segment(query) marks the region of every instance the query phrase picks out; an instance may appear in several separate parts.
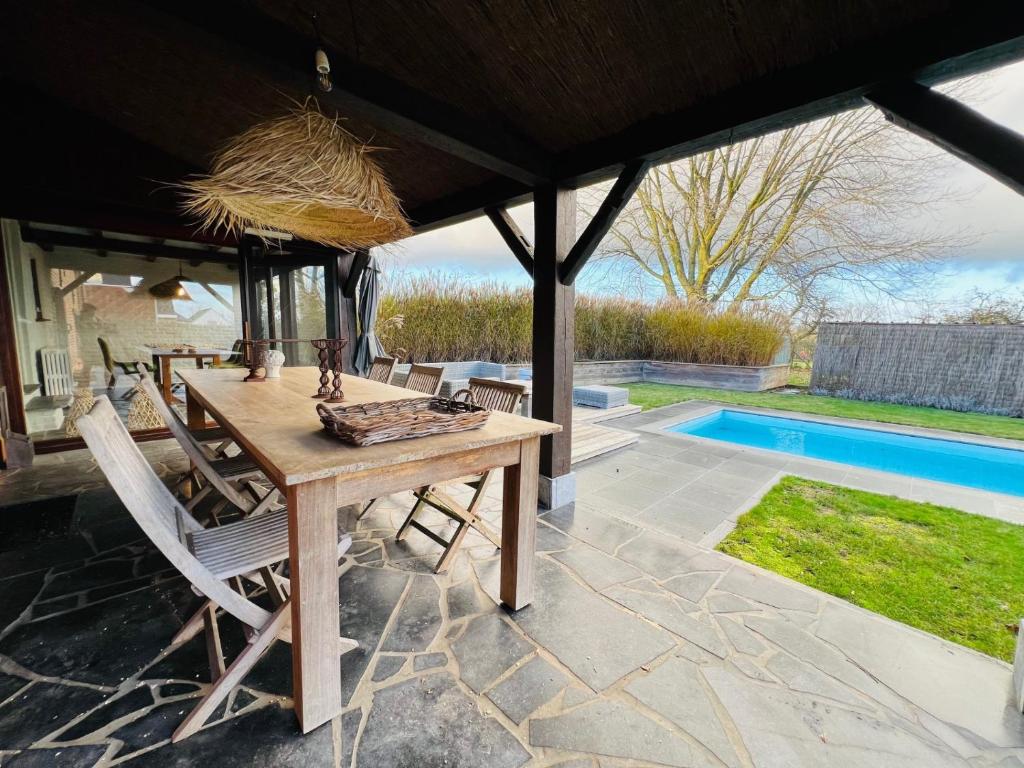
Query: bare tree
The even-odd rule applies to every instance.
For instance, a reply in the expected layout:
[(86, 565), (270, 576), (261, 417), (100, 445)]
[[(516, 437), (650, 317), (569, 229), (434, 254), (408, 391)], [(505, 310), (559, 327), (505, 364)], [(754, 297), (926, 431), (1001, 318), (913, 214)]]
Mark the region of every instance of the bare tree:
[(739, 306), (749, 302), (769, 303), (785, 310), (811, 328), (828, 313), (829, 299), (840, 280), (876, 294), (903, 295), (926, 279), (928, 266), (966, 238), (927, 218), (935, 203), (951, 197), (938, 181), (945, 157), (886, 123), (875, 110), (865, 109), (847, 112), (652, 169), (606, 240), (599, 255), (631, 268), (626, 271), (660, 285), (667, 296)]

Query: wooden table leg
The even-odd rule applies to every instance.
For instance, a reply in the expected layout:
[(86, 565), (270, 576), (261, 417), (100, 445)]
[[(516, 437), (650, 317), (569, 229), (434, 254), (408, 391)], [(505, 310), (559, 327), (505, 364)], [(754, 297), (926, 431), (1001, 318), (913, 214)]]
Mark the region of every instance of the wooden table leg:
[(326, 479), (289, 487), (287, 491), (292, 625), (293, 694), (295, 710), (303, 732), (307, 733), (340, 713), (342, 707), (339, 648), (339, 606), (337, 532), (337, 495), (335, 479)]
[(222, 364), (222, 359), (220, 355), (213, 355), (211, 361), (211, 367), (218, 367)]
[(206, 428), (206, 415), (205, 410), (201, 404), (197, 401), (188, 388), (186, 388), (186, 399), (187, 425), (190, 430), (200, 430)]
[(502, 603), (514, 610), (520, 610), (532, 601), (533, 589), (538, 491), (539, 457), (540, 438), (529, 438), (521, 442), (520, 464), (505, 467), (503, 474), (503, 501), (501, 545), (500, 595)]
[(204, 368), (204, 364), (203, 357), (198, 355), (195, 357), (196, 367), (197, 369), (201, 370)]
[(173, 405), (174, 397), (172, 389), (171, 366), (171, 358), (166, 356), (160, 356), (160, 380), (163, 396), (167, 405)]

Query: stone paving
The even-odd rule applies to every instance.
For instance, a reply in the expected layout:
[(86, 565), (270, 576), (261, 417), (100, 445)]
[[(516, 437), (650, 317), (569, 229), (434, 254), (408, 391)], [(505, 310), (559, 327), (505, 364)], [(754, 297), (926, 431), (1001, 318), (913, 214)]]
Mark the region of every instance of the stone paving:
[[(812, 766), (1021, 768), (1024, 764), (1024, 720), (1010, 708), (1010, 666), (901, 625), (707, 549), (668, 530), (674, 502), (678, 517), (756, 492), (756, 463), (710, 477), (699, 470), (729, 457), (681, 453), (648, 434), (637, 447), (582, 468), (578, 504), (542, 514), (538, 524), (537, 586), (534, 604), (514, 614), (497, 606), (498, 552), (473, 533), (447, 575), (429, 573), (438, 548), (423, 535), (395, 543), (394, 531), (409, 503), (408, 493), (393, 496), (357, 524), (351, 508), (340, 510), (339, 525), (353, 533), (354, 545), (339, 569), (342, 631), (358, 640), (361, 648), (342, 657), (343, 715), (303, 738), (292, 713), (289, 647), (277, 642), (200, 733), (175, 746), (168, 737), (209, 683), (205, 649), (201, 636), (173, 650), (164, 646), (199, 600), (140, 536), (137, 528), (80, 454), (0, 480), (1, 503), (25, 499), (38, 471), (57, 508), (70, 496), (71, 531), (52, 530), (44, 540), (3, 539), (0, 629), (0, 766), (346, 766), (627, 768), (631, 766)], [(235, 654), (245, 640), (237, 623), (221, 621), (227, 654)], [(181, 458), (163, 444), (152, 444), (150, 457), (172, 472)], [(499, 523), (499, 482), (488, 493), (486, 517)], [(692, 522), (696, 533), (714, 522)], [(680, 493), (698, 483), (702, 493)], [(7, 508), (11, 520), (25, 509)]]

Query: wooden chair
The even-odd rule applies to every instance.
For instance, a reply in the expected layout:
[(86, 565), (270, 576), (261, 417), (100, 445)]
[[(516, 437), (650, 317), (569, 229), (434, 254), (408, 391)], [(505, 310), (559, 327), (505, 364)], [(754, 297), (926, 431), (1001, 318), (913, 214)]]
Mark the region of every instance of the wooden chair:
[(246, 515), (258, 514), (267, 510), (274, 504), (278, 495), (274, 487), (268, 491), (252, 479), (260, 474), (260, 470), (247, 456), (228, 457), (205, 445), (190, 431), (177, 413), (167, 405), (161, 396), (155, 381), (148, 374), (142, 373), (140, 385), (190, 460), (191, 468), (183, 479), (193, 482), (193, 493), (184, 508), (190, 512), (207, 496), (213, 491), (217, 491), (222, 497), (209, 512), (215, 522), (219, 512), (229, 503)]
[(412, 363), (404, 388), (429, 395), (433, 397), (437, 396), (440, 390), (444, 373), (444, 368), (413, 364)]
[(397, 358), (379, 356), (374, 358), (366, 377), (368, 380), (383, 383), (390, 384), (392, 379), (397, 362)]
[[(443, 368), (412, 364), (404, 388), (427, 394), (433, 397), (437, 396), (442, 384)], [(356, 517), (357, 521), (361, 519), (378, 505), (381, 499), (378, 497), (369, 501)]]
[[(108, 375), (107, 389), (112, 390), (116, 382), (116, 375), (119, 370), (125, 375), (131, 377), (140, 375), (142, 371), (152, 372), (152, 366), (148, 363), (143, 362), (119, 361), (114, 358), (110, 345), (107, 339), (103, 337), (97, 337), (97, 341), (100, 348), (105, 369)], [(134, 395), (134, 388), (125, 395), (124, 400)]]
[[(436, 486), (425, 486), (414, 491), (417, 501), (396, 534), (397, 541), (405, 537), (409, 527), (413, 527), (442, 546), (444, 550), (434, 569), (435, 574), (446, 569), (451, 558), (457, 550), (470, 527), (474, 528), (500, 549), (500, 537), (481, 520), (477, 511), (482, 501), (493, 470), (489, 470), (479, 476), (462, 479), (462, 483), (474, 489), (469, 505), (464, 507)], [(490, 410), (512, 413), (518, 408), (525, 389), (523, 385), (489, 379), (471, 378), (468, 384), (474, 403)], [(431, 506), (456, 523), (456, 530), (451, 539), (447, 540), (420, 523), (416, 517), (424, 505)]]
[[(78, 419), (80, 432), (119, 498), (160, 553), (207, 599), (200, 609), (171, 640), (171, 646), (182, 644), (205, 629), (213, 686), (175, 731), (171, 741), (179, 741), (196, 732), (277, 638), (290, 642), (290, 583), (269, 568), (288, 557), (288, 521), (285, 509), (211, 529), (204, 529), (178, 502), (160, 480), (129, 435), (106, 397), (99, 397), (90, 412)], [(217, 608), (234, 617), (253, 631), (250, 643), (228, 667), (224, 665), (217, 625)], [(226, 582), (243, 577), (266, 588), (274, 610), (265, 610)], [(351, 639), (339, 638), (339, 654), (354, 649), (358, 644)], [(351, 544), (351, 537), (342, 535), (338, 547), (339, 559)]]

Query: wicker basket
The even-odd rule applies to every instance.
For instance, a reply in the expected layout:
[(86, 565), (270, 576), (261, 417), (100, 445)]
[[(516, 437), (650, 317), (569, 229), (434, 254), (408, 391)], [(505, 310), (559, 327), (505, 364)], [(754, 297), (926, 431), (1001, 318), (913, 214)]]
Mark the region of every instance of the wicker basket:
[(488, 419), (489, 411), (472, 403), (472, 396), (468, 390), (461, 390), (450, 399), (436, 397), (369, 403), (353, 406), (330, 407), (322, 403), (317, 405), (317, 411), (327, 432), (345, 442), (358, 446), (445, 433), (461, 432), (482, 427)]

